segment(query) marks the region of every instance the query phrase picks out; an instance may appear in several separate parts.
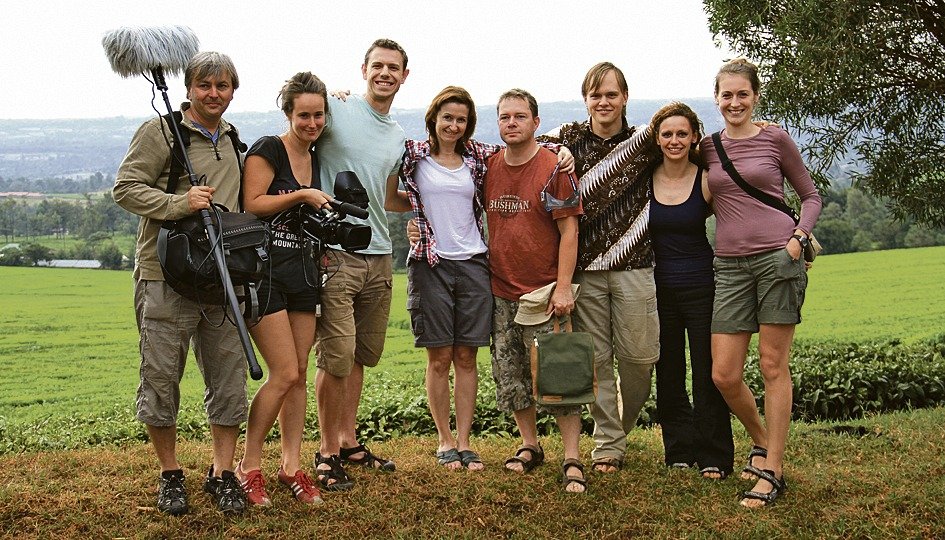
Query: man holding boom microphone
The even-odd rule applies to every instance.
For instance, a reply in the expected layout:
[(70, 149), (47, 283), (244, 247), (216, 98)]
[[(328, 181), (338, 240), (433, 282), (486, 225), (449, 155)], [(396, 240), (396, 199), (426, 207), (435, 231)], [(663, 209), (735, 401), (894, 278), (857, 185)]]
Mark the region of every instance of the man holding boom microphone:
[(322, 315), (318, 323), (316, 393), (321, 441), (314, 460), (318, 480), (326, 491), (349, 489), (353, 483), (342, 466), (342, 462), (392, 472), (396, 464), (373, 454), (357, 441), (356, 418), (364, 377), (364, 367), (376, 366), (383, 350), (390, 308), (392, 285), (391, 244), (384, 204), (388, 179), (398, 175), (406, 134), (389, 113), (394, 98), (408, 74), (406, 53), (400, 45), (390, 39), (379, 39), (372, 44), (365, 55), (361, 73), (368, 86), (363, 96), (352, 95), (344, 101), (334, 98), (330, 104), (331, 113), (316, 148), (324, 191), (333, 196), (336, 175), (342, 171), (354, 171), (367, 191), (372, 239), (367, 249), (356, 253), (333, 250), (329, 251), (326, 274), (330, 276), (322, 292)]
[(176, 183), (177, 189), (167, 193), (171, 166), (171, 130), (161, 117), (148, 120), (139, 128), (118, 171), (113, 192), (114, 200), (125, 209), (141, 217), (137, 233), (134, 298), (141, 353), (140, 382), (137, 392), (137, 418), (145, 424), (161, 468), (158, 497), (158, 510), (175, 516), (189, 511), (183, 471), (176, 455), (176, 423), (180, 402), (179, 386), (191, 341), (206, 387), (204, 400), (213, 439), (213, 462), (203, 487), (213, 498), (220, 512), (237, 515), (245, 510), (245, 495), (232, 470), (240, 424), (247, 418), (246, 363), (236, 327), (224, 321), (225, 314), (222, 306), (202, 305), (180, 296), (165, 282), (158, 258), (156, 243), (162, 221), (182, 218), (218, 203), (235, 210), (239, 207), (240, 177), (240, 156), (229, 134), (236, 129), (222, 118), (240, 81), (230, 57), (216, 52), (199, 52), (186, 65), (184, 80), (189, 101), (182, 104), (180, 129), (189, 131), (191, 142), (187, 150), (196, 174), (207, 176), (202, 185), (191, 186), (185, 173)]

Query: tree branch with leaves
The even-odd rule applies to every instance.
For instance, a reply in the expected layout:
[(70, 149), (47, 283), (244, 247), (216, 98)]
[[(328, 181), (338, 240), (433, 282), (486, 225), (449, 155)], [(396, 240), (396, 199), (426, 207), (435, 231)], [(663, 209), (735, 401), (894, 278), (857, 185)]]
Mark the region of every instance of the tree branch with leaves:
[(859, 161), (865, 173), (851, 172), (854, 181), (872, 194), (890, 199), (891, 209), (898, 217), (912, 216), (920, 222), (935, 226), (945, 225), (945, 0), (704, 0), (704, 4), (714, 36), (758, 64), (765, 83), (759, 113), (785, 123), (799, 141), (814, 178), (822, 188), (828, 183), (831, 172), (851, 159)]

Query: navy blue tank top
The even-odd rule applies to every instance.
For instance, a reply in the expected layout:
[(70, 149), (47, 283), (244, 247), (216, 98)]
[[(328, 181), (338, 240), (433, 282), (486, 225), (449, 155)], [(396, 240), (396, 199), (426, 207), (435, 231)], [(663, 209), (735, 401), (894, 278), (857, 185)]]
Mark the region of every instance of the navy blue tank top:
[(649, 226), (655, 258), (655, 280), (657, 286), (682, 287), (713, 285), (713, 271), (712, 266), (713, 252), (706, 235), (705, 219), (709, 214), (709, 206), (703, 196), (701, 186), (701, 169), (696, 174), (691, 193), (685, 202), (675, 205), (665, 205), (657, 201), (652, 188), (652, 177), (650, 178), (651, 196)]

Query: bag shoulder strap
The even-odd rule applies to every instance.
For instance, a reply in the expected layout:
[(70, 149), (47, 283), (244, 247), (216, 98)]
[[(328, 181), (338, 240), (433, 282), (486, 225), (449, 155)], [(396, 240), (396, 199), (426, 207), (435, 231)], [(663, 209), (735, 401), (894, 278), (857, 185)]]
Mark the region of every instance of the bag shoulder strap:
[[(176, 110), (172, 112), (161, 116), (168, 124), (174, 123), (180, 126), (181, 141), (174, 140), (171, 150), (171, 157), (170, 170), (167, 185), (165, 192), (169, 194), (175, 194), (180, 176), (185, 171), (184, 158), (184, 149), (190, 146), (190, 132), (182, 124), (182, 112)], [(183, 142), (183, 148), (179, 145)]]
[(743, 179), (736, 169), (724, 150), (720, 135), (721, 132), (716, 132), (711, 135), (716, 150), (724, 169), (738, 186), (749, 195), (763, 203), (786, 214), (794, 220), (795, 224), (799, 223), (800, 218), (794, 209), (789, 206), (782, 200), (768, 194), (753, 186)]

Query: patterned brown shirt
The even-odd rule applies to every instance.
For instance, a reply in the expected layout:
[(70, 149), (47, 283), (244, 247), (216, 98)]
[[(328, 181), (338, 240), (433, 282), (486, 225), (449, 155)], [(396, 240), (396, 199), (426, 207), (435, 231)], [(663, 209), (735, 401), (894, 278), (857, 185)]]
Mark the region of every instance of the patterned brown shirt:
[(643, 173), (649, 161), (644, 151), (651, 133), (648, 127), (639, 130), (627, 125), (624, 119), (624, 128), (614, 136), (605, 140), (592, 132), (589, 121), (564, 124), (554, 131), (540, 137), (538, 141), (555, 142), (568, 147), (575, 156), (576, 173), (580, 176), (580, 187), (585, 213), (580, 220), (577, 270), (622, 270), (653, 267), (654, 259), (648, 227), (649, 211), (649, 183)]

